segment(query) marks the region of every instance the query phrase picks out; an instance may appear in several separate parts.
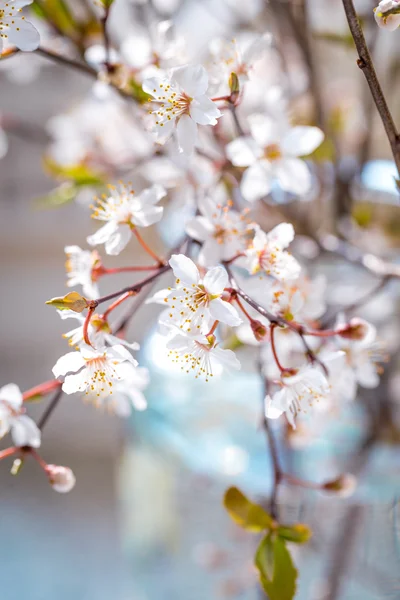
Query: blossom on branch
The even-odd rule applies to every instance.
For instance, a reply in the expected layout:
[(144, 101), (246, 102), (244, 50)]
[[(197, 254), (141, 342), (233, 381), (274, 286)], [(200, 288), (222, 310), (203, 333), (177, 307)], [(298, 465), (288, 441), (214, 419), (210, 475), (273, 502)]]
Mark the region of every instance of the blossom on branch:
[(215, 267), (209, 270), (202, 279), (194, 262), (183, 254), (172, 255), (169, 262), (176, 278), (176, 287), (159, 291), (150, 301), (167, 304), (168, 308), (162, 316), (168, 316), (171, 327), (175, 326), (185, 332), (194, 335), (201, 333), (206, 334), (215, 319), (232, 327), (240, 325), (242, 321), (235, 307), (221, 297), (229, 283), (227, 271), (222, 267)]
[(157, 108), (152, 113), (155, 117), (155, 130), (158, 142), (165, 143), (175, 129), (180, 151), (188, 154), (192, 153), (197, 142), (197, 125), (216, 125), (217, 120), (222, 114), (215, 104), (206, 94), (208, 83), (208, 75), (205, 69), (200, 65), (193, 66), (188, 65), (172, 70), (170, 76), (166, 78), (151, 78), (144, 81), (142, 86), (144, 91), (153, 97), (152, 102), (157, 104)]
[(234, 166), (248, 167), (243, 175), (241, 183), (241, 190), (245, 199), (251, 202), (258, 200), (269, 194), (272, 188), (273, 180), (277, 181), (282, 189), (297, 195), (302, 195), (310, 191), (312, 180), (308, 165), (298, 157), (310, 154), (320, 145), (324, 138), (323, 132), (318, 127), (299, 126), (288, 128), (261, 115), (254, 115), (250, 122), (252, 137), (248, 136), (239, 137), (228, 144), (225, 153)]
[(22, 15), (22, 8), (32, 3), (32, 0), (0, 0), (0, 53), (2, 52), (4, 39), (22, 51), (32, 51), (38, 48), (40, 41), (40, 37), (38, 32), (34, 26), (24, 18), (26, 17)]
[(67, 395), (78, 392), (84, 392), (100, 398), (113, 394), (113, 388), (116, 383), (132, 376), (138, 364), (126, 348), (121, 345), (116, 345), (112, 347), (99, 350), (86, 346), (82, 346), (79, 351), (69, 353), (59, 358), (52, 371), (56, 378), (64, 377), (62, 388)]
[(223, 370), (228, 372), (234, 370), (239, 370), (241, 366), (233, 351), (221, 348), (213, 335), (206, 336), (202, 335), (196, 336), (191, 336), (178, 334), (170, 339), (167, 344), (170, 358), (176, 363), (181, 364), (181, 368), (188, 373), (193, 372), (196, 378), (205, 377), (206, 382), (216, 374), (220, 374)]
[(110, 255), (118, 255), (127, 245), (135, 228), (142, 227), (147, 227), (157, 222), (162, 218), (163, 208), (155, 205), (167, 194), (162, 186), (156, 184), (136, 195), (130, 184), (126, 186), (121, 184), (117, 187), (109, 185), (110, 195), (98, 200), (93, 213), (92, 218), (107, 222), (95, 233), (87, 238), (88, 244), (93, 245), (105, 244), (106, 253)]
[(16, 384), (11, 383), (5, 386), (0, 389), (0, 439), (10, 431), (13, 441), (16, 446), (30, 446), (37, 449), (41, 443), (41, 432), (33, 420), (25, 414), (25, 410), (23, 406), (23, 397), (21, 392)]
[(199, 200), (198, 207), (200, 214), (189, 221), (186, 225), (186, 233), (203, 244), (198, 259), (200, 264), (206, 266), (213, 266), (223, 261), (228, 260), (241, 253), (246, 249), (256, 227), (256, 223), (249, 223), (244, 214), (231, 209), (229, 205), (216, 204), (209, 196)]
[(330, 391), (330, 386), (328, 381), (319, 369), (311, 366), (305, 366), (298, 370), (283, 372), (278, 383), (282, 388), (272, 396), (267, 395), (265, 400), (266, 412), (266, 418), (275, 419), (285, 413), (290, 424), (295, 428), (295, 417), (298, 412), (304, 412), (315, 403), (328, 398)]
[(82, 250), (79, 246), (74, 245), (65, 247), (65, 251), (67, 258), (65, 265), (68, 279), (67, 284), (68, 287), (73, 287), (78, 285), (82, 285), (84, 295), (89, 299), (96, 299), (100, 296), (98, 287), (96, 283), (96, 269), (100, 264), (100, 257), (97, 251)]
[(281, 223), (268, 233), (258, 229), (249, 247), (245, 252), (245, 257), (238, 260), (238, 264), (243, 265), (252, 274), (263, 272), (280, 280), (290, 280), (295, 279), (299, 276), (301, 268), (296, 259), (289, 253), (285, 250), (294, 238), (295, 233), (292, 225), (288, 223)]

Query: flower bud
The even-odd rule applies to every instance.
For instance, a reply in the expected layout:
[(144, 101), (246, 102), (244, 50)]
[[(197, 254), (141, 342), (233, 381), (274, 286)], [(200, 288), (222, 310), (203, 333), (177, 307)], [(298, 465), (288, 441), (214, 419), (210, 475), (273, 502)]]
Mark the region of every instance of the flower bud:
[(400, 3), (396, 0), (381, 0), (378, 6), (374, 8), (374, 12), (375, 20), (379, 27), (392, 31), (396, 30), (400, 24)]
[(71, 292), (63, 297), (56, 297), (50, 300), (46, 301), (46, 304), (54, 306), (60, 310), (71, 310), (75, 312), (80, 313), (89, 306), (87, 300), (77, 292)]
[(328, 492), (334, 493), (341, 497), (348, 497), (352, 495), (357, 485), (357, 480), (352, 474), (346, 473), (341, 475), (337, 478), (333, 480), (323, 483), (322, 489)]
[(48, 475), (50, 484), (54, 490), (60, 493), (66, 493), (72, 490), (75, 485), (76, 479), (73, 472), (70, 468), (62, 466), (54, 465), (48, 465), (46, 470)]
[(262, 342), (260, 341), (265, 341), (268, 339), (269, 333), (269, 329), (258, 320), (252, 320), (250, 324), (253, 334), (257, 341)]
[(371, 325), (366, 321), (362, 319), (358, 318), (353, 318), (347, 324), (339, 326), (336, 331), (340, 337), (354, 341), (361, 341), (365, 339), (369, 334), (371, 330)]

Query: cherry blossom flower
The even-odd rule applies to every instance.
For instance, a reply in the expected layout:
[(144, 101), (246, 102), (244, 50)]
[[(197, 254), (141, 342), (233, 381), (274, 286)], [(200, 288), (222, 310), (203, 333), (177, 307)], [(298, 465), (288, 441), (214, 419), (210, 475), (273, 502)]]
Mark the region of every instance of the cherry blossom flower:
[(164, 143), (175, 130), (180, 151), (188, 154), (192, 153), (197, 142), (197, 125), (215, 125), (221, 113), (214, 102), (206, 94), (208, 83), (208, 74), (202, 65), (186, 65), (172, 70), (170, 76), (166, 78), (151, 78), (144, 81), (142, 86), (144, 91), (154, 98), (152, 102), (157, 103), (157, 107), (152, 113), (155, 117), (157, 141)]
[(263, 272), (280, 280), (290, 280), (295, 279), (299, 276), (301, 268), (299, 264), (294, 257), (285, 250), (294, 238), (294, 230), (292, 225), (288, 223), (281, 223), (268, 233), (258, 229), (249, 247), (245, 252), (245, 257), (238, 260), (238, 264), (241, 264), (248, 269), (251, 274)]
[(253, 68), (255, 63), (262, 58), (263, 54), (271, 47), (271, 35), (267, 33), (261, 36), (251, 36), (251, 41), (242, 49), (243, 44), (234, 39), (230, 41), (220, 38), (212, 40), (210, 47), (210, 51), (213, 58), (213, 66), (212, 71), (216, 78), (221, 79), (221, 75), (227, 81), (232, 71), (238, 76), (241, 83), (245, 83), (249, 79), (249, 74)]
[[(379, 386), (379, 375), (382, 369), (380, 363), (384, 362), (387, 358), (383, 344), (376, 340), (376, 329), (372, 324), (368, 324), (369, 328), (365, 336), (360, 340), (355, 340), (344, 338), (338, 335), (335, 339), (336, 344), (344, 354), (344, 360), (339, 364), (328, 367), (331, 374), (332, 388), (332, 392), (335, 398), (339, 401), (351, 401), (356, 398), (358, 385), (365, 388), (371, 389)], [(326, 361), (326, 354), (332, 351), (332, 347), (328, 346), (321, 354), (321, 360)], [(336, 327), (337, 328), (345, 322), (344, 317), (340, 314)]]
[(213, 335), (207, 336), (202, 335), (196, 336), (191, 336), (178, 334), (169, 340), (167, 344), (170, 358), (175, 362), (182, 365), (181, 368), (188, 373), (193, 372), (196, 378), (205, 377), (206, 382), (216, 374), (220, 374), (224, 370), (229, 372), (233, 370), (239, 370), (241, 366), (233, 351), (220, 348)]
[(312, 152), (320, 145), (324, 138), (323, 132), (316, 127), (298, 126), (288, 129), (281, 124), (271, 120), (261, 115), (254, 115), (250, 120), (250, 125), (252, 136), (239, 137), (227, 145), (226, 152), (229, 159), (234, 166), (248, 167), (244, 173), (241, 182), (241, 190), (245, 199), (251, 202), (257, 201), (271, 192), (273, 180), (277, 181), (283, 190), (302, 196), (310, 190), (312, 181), (309, 169), (305, 162), (299, 158)]
[(107, 223), (96, 232), (87, 238), (88, 244), (93, 245), (105, 244), (106, 253), (110, 255), (118, 255), (127, 245), (132, 235), (132, 231), (137, 227), (147, 227), (159, 221), (163, 213), (163, 207), (155, 206), (166, 194), (165, 188), (156, 184), (136, 195), (130, 185), (126, 186), (120, 183), (119, 187), (109, 186), (110, 195), (103, 199), (99, 199), (97, 205), (94, 209), (93, 218)]
[(198, 259), (200, 264), (206, 266), (213, 266), (223, 261), (231, 258), (240, 253), (246, 249), (251, 236), (254, 232), (256, 225), (248, 222), (245, 215), (231, 209), (228, 205), (223, 206), (215, 203), (210, 197), (206, 197), (199, 200), (198, 205), (199, 211), (201, 215), (195, 217), (186, 224), (186, 233), (194, 239), (203, 243)]
[(312, 280), (304, 276), (300, 276), (294, 281), (283, 282), (275, 281), (270, 287), (267, 293), (268, 300), (267, 307), (273, 314), (282, 317), (288, 321), (305, 322), (317, 319), (323, 315), (326, 309), (325, 297), (326, 287), (326, 278), (321, 275)]
[(22, 51), (32, 51), (38, 48), (40, 41), (40, 37), (38, 32), (34, 26), (24, 18), (26, 17), (22, 15), (22, 8), (32, 3), (32, 0), (0, 0), (0, 54), (2, 50), (4, 39)]
[(86, 399), (92, 400), (96, 406), (101, 408), (103, 406), (112, 413), (121, 418), (128, 418), (131, 414), (133, 409), (140, 411), (146, 410), (147, 406), (147, 401), (143, 391), (149, 385), (149, 374), (148, 369), (141, 367), (136, 367), (131, 372), (128, 378), (116, 383), (112, 396), (100, 397), (94, 396), (92, 399), (90, 392)]
[(84, 392), (88, 395), (95, 395), (99, 398), (113, 394), (113, 386), (118, 382), (133, 376), (134, 371), (138, 364), (126, 348), (121, 345), (117, 345), (112, 347), (99, 350), (84, 345), (78, 351), (69, 353), (59, 358), (53, 369), (53, 373), (56, 378), (64, 377), (62, 388), (67, 395), (77, 392)]
[[(374, 8), (374, 16), (377, 23), (379, 27), (386, 29), (389, 31), (395, 31), (400, 25), (400, 3), (396, 0), (381, 0), (378, 5), (378, 6)], [(389, 14), (393, 10), (397, 10), (397, 13)]]
[(30, 446), (37, 449), (41, 443), (41, 432), (33, 420), (25, 414), (25, 410), (23, 406), (23, 397), (21, 392), (16, 384), (11, 383), (5, 386), (0, 389), (0, 439), (10, 431), (13, 441), (16, 446)]
[[(88, 337), (94, 347), (102, 347), (107, 345), (112, 346), (120, 344), (132, 350), (139, 350), (140, 346), (137, 342), (130, 343), (124, 339), (112, 335), (111, 329), (108, 323), (97, 314), (92, 315), (88, 328)], [(62, 320), (70, 318), (76, 319), (80, 325), (62, 335), (68, 340), (69, 345), (77, 349), (81, 346), (87, 344), (84, 340), (84, 332), (83, 327), (85, 320), (85, 316), (72, 310), (57, 310)]]
[(267, 395), (265, 400), (266, 410), (266, 418), (275, 419), (285, 413), (290, 424), (295, 428), (295, 416), (300, 411), (304, 412), (315, 403), (328, 398), (330, 390), (330, 386), (325, 376), (316, 368), (308, 365), (298, 370), (294, 374), (282, 372), (279, 384), (283, 387), (272, 396)]
[(159, 291), (150, 301), (168, 304), (168, 308), (159, 320), (164, 321), (163, 317), (167, 314), (172, 328), (177, 327), (183, 331), (195, 335), (199, 333), (207, 333), (213, 321), (217, 320), (233, 327), (239, 325), (242, 321), (236, 309), (228, 302), (222, 299), (222, 295), (229, 282), (226, 270), (221, 267), (215, 267), (209, 270), (202, 279), (194, 262), (183, 254), (173, 255), (169, 261), (176, 279), (176, 288)]
[(67, 287), (74, 287), (78, 285), (82, 285), (84, 295), (89, 299), (96, 299), (100, 296), (98, 287), (96, 283), (96, 276), (95, 269), (100, 263), (100, 258), (97, 251), (82, 250), (79, 246), (74, 245), (65, 247), (65, 251), (67, 259), (65, 264), (68, 278)]

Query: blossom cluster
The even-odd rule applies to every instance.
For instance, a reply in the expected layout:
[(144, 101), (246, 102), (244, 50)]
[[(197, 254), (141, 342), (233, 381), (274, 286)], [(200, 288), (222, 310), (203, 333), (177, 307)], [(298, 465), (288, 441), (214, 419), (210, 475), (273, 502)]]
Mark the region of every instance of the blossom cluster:
[[(314, 157), (326, 136), (312, 121), (294, 120), (287, 105), (286, 81), (265, 81), (256, 74), (262, 60), (272, 64), (278, 59), (270, 35), (255, 35), (242, 48), (239, 41), (213, 40), (203, 64), (188, 61), (185, 45), (168, 22), (156, 23), (157, 34), (145, 59), (132, 65), (131, 46), (127, 42), (117, 49), (95, 43), (84, 50), (85, 60), (97, 77), (89, 95), (69, 113), (51, 118), (48, 128), (51, 139), (44, 159), (51, 173), (68, 179), (67, 188), (84, 204), (95, 188), (102, 188), (91, 207), (93, 219), (102, 225), (87, 237), (87, 248), (81, 248), (73, 238), (65, 248), (68, 287), (80, 289), (48, 302), (58, 308), (61, 319), (76, 319), (75, 327), (63, 334), (72, 348), (57, 360), (52, 370), (56, 382), (39, 390), (39, 396), (59, 387), (65, 395), (76, 393), (123, 418), (147, 407), (145, 391), (150, 382), (149, 370), (137, 361), (138, 342), (128, 339), (126, 323), (113, 323), (113, 311), (135, 295), (144, 304), (143, 289), (163, 277), (169, 287), (160, 289), (145, 301), (163, 306), (158, 319), (159, 332), (165, 337), (166, 356), (187, 375), (209, 382), (215, 377), (241, 369), (241, 353), (256, 350), (267, 385), (264, 414), (269, 420), (283, 416), (294, 429), (297, 419), (330, 410), (356, 398), (358, 386), (373, 388), (379, 384), (380, 364), (385, 358), (374, 325), (343, 312), (329, 329), (321, 325), (327, 311), (327, 277), (310, 272), (296, 251), (295, 226), (282, 217), (276, 219), (270, 207), (276, 197), (300, 201), (312, 198), (316, 184)], [(25, 412), (25, 403), (35, 395), (21, 392), (14, 383), (0, 389), (0, 436), (10, 432), (17, 451), (35, 453), (41, 442), (41, 430)], [(4, 38), (21, 50), (33, 50), (39, 45), (39, 34), (20, 12), (26, 1), (8, 0), (6, 12), (0, 0), (0, 43)], [(172, 215), (180, 225), (181, 242), (166, 258), (160, 257), (144, 230), (163, 226)], [(144, 272), (144, 279), (102, 297), (99, 285), (104, 275)], [(378, 25), (392, 30), (399, 25), (398, 2), (382, 0), (374, 12)], [(68, 491), (74, 485), (73, 475), (60, 466), (43, 466), (55, 490)], [(105, 262), (122, 253), (127, 258), (132, 245), (147, 264), (106, 267)], [(132, 174), (133, 183), (125, 180)]]

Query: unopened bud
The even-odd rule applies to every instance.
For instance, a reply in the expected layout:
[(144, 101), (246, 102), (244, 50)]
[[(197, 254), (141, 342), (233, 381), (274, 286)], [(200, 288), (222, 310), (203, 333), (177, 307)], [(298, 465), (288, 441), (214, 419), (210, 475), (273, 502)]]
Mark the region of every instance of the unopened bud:
[(371, 330), (371, 325), (366, 321), (362, 319), (358, 318), (352, 318), (350, 322), (344, 325), (339, 326), (336, 331), (339, 336), (343, 338), (355, 341), (362, 341), (367, 337)]
[(329, 492), (334, 493), (342, 497), (347, 497), (352, 495), (356, 487), (357, 483), (356, 477), (349, 473), (341, 474), (338, 478), (324, 483), (322, 487), (323, 490)]
[(396, 30), (400, 24), (400, 3), (396, 0), (381, 0), (376, 8), (374, 8), (374, 13), (375, 19), (379, 27), (392, 31)]
[(240, 91), (240, 88), (239, 79), (236, 73), (232, 72), (229, 79), (230, 95), (230, 100), (232, 104), (236, 103), (238, 99)]
[(252, 320), (250, 324), (253, 333), (257, 341), (262, 342), (260, 341), (265, 341), (268, 339), (269, 333), (269, 329), (258, 320)]
[(46, 301), (46, 304), (53, 306), (60, 310), (71, 310), (75, 312), (80, 313), (89, 306), (88, 301), (82, 296), (77, 292), (71, 292), (63, 297), (56, 297), (50, 300)]
[(50, 484), (54, 490), (60, 493), (67, 493), (72, 490), (75, 485), (76, 479), (73, 472), (70, 468), (62, 466), (54, 465), (48, 465), (46, 470), (48, 475)]

